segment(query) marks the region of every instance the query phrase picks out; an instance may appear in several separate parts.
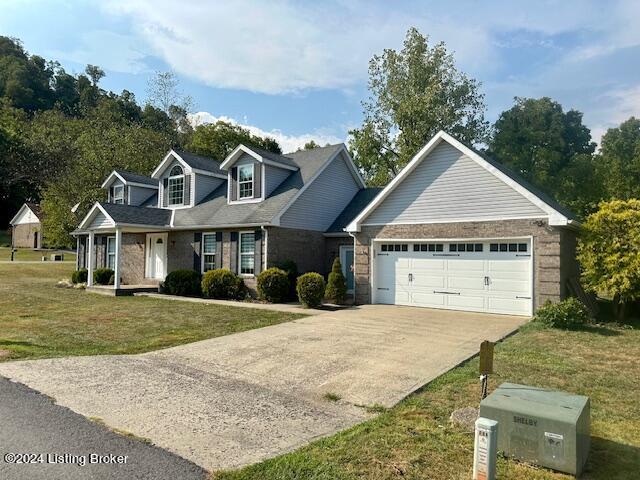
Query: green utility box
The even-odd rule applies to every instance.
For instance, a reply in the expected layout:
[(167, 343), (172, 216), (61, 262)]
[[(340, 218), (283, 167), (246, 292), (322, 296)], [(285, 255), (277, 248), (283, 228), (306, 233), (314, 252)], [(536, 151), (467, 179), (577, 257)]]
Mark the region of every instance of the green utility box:
[(480, 405), (480, 417), (491, 419), (498, 422), (498, 449), (507, 455), (528, 462), (575, 475), (580, 474), (586, 462), (590, 446), (590, 402), (588, 397), (522, 385), (507, 383), (503, 383), (500, 387), (482, 401)]

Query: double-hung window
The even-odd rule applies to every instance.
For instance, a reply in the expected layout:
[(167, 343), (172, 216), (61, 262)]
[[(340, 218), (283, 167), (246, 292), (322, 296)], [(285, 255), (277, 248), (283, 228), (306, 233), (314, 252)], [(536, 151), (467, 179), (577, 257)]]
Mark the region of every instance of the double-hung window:
[(169, 205), (182, 205), (184, 198), (184, 174), (182, 168), (176, 164), (171, 170), (168, 180), (168, 189), (167, 196)]
[(203, 273), (207, 271), (212, 270), (216, 268), (215, 264), (215, 260), (217, 252), (216, 233), (204, 233), (202, 236), (202, 271)]
[(240, 275), (254, 275), (255, 244), (255, 236), (254, 232), (241, 232), (239, 235), (239, 257)]
[(109, 269), (115, 270), (115, 255), (116, 251), (115, 246), (115, 236), (111, 236), (107, 238), (107, 249), (106, 264)]
[(238, 198), (240, 199), (253, 198), (254, 187), (253, 183), (254, 169), (254, 165), (243, 165), (238, 168), (238, 185), (239, 191)]
[(124, 186), (122, 185), (115, 185), (113, 188), (112, 192), (113, 196), (112, 199), (112, 203), (117, 204), (124, 204)]

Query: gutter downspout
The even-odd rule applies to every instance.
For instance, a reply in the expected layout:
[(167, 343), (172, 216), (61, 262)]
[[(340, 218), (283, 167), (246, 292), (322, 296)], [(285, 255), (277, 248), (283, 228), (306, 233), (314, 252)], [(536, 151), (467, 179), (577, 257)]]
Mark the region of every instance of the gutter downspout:
[(262, 225), (260, 226), (262, 233), (263, 231), (264, 247), (264, 256), (263, 254), (264, 262), (263, 271), (267, 269), (268, 267), (268, 261), (267, 257), (268, 253), (268, 231), (266, 227)]
[(353, 238), (353, 263), (352, 267), (353, 269), (353, 278), (354, 282), (353, 289), (353, 302), (355, 306), (356, 300), (356, 277), (355, 273), (356, 253), (356, 236), (350, 232), (347, 232), (349, 236)]

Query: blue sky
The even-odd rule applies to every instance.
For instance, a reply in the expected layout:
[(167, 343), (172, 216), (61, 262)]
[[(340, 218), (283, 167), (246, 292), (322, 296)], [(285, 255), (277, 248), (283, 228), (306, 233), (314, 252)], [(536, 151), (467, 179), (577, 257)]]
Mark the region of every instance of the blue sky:
[(581, 110), (596, 142), (604, 131), (633, 115), (640, 116), (640, 9), (639, 1), (455, 1), (336, 1), (238, 0), (234, 1), (104, 0), (0, 0), (0, 34), (21, 38), (27, 51), (60, 61), (69, 72), (79, 73), (87, 63), (100, 65), (107, 73), (100, 86), (119, 92), (126, 87), (144, 102), (147, 81), (154, 71), (174, 70), (181, 82), (181, 90), (193, 97), (201, 122), (223, 117), (276, 137), (287, 151), (312, 138), (322, 143), (346, 140), (348, 130), (361, 123), (361, 101), (366, 97), (367, 64), (372, 55), (386, 48), (400, 48), (407, 28), (415, 26), (433, 42), (444, 41), (454, 53), (458, 68), (481, 82), (486, 98), (488, 120), (494, 121), (500, 112), (512, 106), (514, 96), (551, 96), (568, 108)]

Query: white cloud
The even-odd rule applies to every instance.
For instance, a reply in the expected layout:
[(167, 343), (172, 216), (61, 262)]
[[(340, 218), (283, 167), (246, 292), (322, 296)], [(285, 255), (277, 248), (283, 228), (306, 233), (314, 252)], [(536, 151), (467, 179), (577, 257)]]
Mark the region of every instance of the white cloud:
[(312, 140), (320, 145), (342, 143), (346, 139), (318, 131), (313, 133), (298, 135), (288, 135), (277, 129), (269, 130), (264, 130), (258, 127), (239, 122), (235, 119), (224, 116), (215, 116), (208, 112), (198, 112), (189, 116), (189, 119), (194, 126), (209, 123), (214, 123), (219, 120), (235, 124), (247, 129), (254, 135), (262, 137), (272, 137), (278, 142), (284, 153), (296, 151), (298, 148), (302, 148), (306, 143)]

